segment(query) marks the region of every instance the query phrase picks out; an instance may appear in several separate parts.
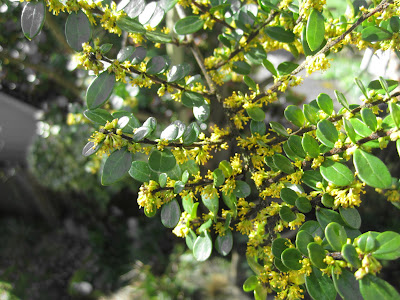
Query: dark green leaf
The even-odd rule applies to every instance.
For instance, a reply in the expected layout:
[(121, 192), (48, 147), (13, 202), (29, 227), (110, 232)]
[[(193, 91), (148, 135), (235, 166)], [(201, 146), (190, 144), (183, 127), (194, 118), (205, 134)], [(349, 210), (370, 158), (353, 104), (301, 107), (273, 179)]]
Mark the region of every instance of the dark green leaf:
[(264, 122), (259, 122), (252, 120), (251, 119), (250, 126), (250, 130), (253, 135), (256, 133), (257, 133), (261, 136), (265, 135), (266, 133), (266, 126)]
[[(384, 89), (383, 89), (379, 80), (375, 80), (370, 82), (367, 88), (368, 91), (373, 90), (377, 93), (382, 95), (386, 93)], [(388, 85), (388, 91), (390, 92), (394, 90), (398, 85), (399, 84), (398, 81), (394, 80), (386, 80), (386, 82)]]
[(354, 267), (356, 268), (360, 268), (361, 266), (361, 262), (359, 258), (358, 254), (355, 247), (351, 244), (346, 244), (342, 246), (341, 252), (345, 260), (349, 263)]
[[(213, 223), (212, 219), (210, 219), (204, 223), (199, 227), (198, 232), (203, 233), (203, 232), (207, 232), (207, 230), (211, 227)], [(196, 202), (195, 206), (197, 204)]]
[(307, 232), (314, 237), (317, 236), (323, 238), (324, 233), (321, 227), (317, 221), (312, 220), (310, 221), (306, 221), (299, 229), (299, 231), (303, 230)]
[(332, 267), (332, 277), (334, 284), (335, 287), (340, 296), (345, 300), (363, 300), (363, 299), (360, 292), (359, 285), (359, 284), (353, 273), (352, 273), (346, 269), (342, 269), (341, 274), (336, 274), (334, 273), (334, 269)]
[(86, 99), (87, 107), (92, 110), (101, 106), (105, 103), (112, 94), (115, 83), (115, 75), (112, 73), (108, 73), (108, 71), (104, 71), (98, 76), (94, 79), (90, 85), (87, 90)]
[(148, 165), (148, 163), (141, 161), (133, 161), (129, 170), (129, 173), (132, 178), (141, 182), (147, 182), (151, 179), (152, 173)]
[(198, 137), (200, 133), (200, 128), (197, 124), (197, 123), (192, 122), (189, 126), (187, 126), (183, 135), (183, 142), (185, 145), (189, 145), (197, 141)]
[(181, 212), (179, 205), (176, 199), (174, 198), (173, 200), (163, 205), (161, 211), (161, 221), (164, 226), (168, 228), (174, 228), (178, 223), (180, 218)]
[(235, 182), (235, 187), (233, 191), (236, 197), (241, 198), (245, 198), (249, 196), (251, 192), (251, 188), (250, 187), (245, 181), (237, 180)]
[(348, 102), (343, 93), (340, 92), (336, 90), (334, 92), (337, 99), (340, 104), (348, 110), (350, 111), (350, 108)]
[(264, 59), (262, 63), (265, 68), (269, 71), (270, 71), (272, 75), (277, 76), (278, 76), (278, 74), (275, 68), (271, 62), (269, 60), (265, 59)]
[(175, 66), (172, 66), (167, 76), (167, 81), (170, 82), (174, 82), (178, 81), (182, 79), (189, 74), (190, 70), (190, 65), (185, 63)]
[(275, 153), (272, 158), (273, 158), (273, 162), (276, 167), (280, 170), (287, 174), (291, 174), (291, 173), (295, 172), (295, 170), (292, 164), (288, 158), (280, 154), (276, 153)]
[(347, 235), (345, 230), (343, 226), (335, 222), (330, 222), (325, 229), (325, 236), (334, 251), (341, 251), (343, 245), (346, 244), (347, 239)]
[(193, 254), (197, 261), (203, 261), (207, 260), (210, 256), (212, 252), (212, 241), (210, 235), (207, 231), (203, 231), (197, 238), (193, 246)]
[(166, 173), (162, 173), (160, 175), (159, 173), (158, 181), (161, 188), (162, 186), (162, 188), (166, 186), (168, 175)]
[(362, 252), (367, 253), (371, 252), (375, 250), (379, 247), (379, 244), (376, 238), (379, 234), (380, 233), (369, 231), (359, 236), (357, 241), (357, 245), (361, 250)]
[(257, 91), (257, 86), (253, 79), (250, 77), (246, 75), (243, 78), (244, 81), (247, 86), (254, 91)]
[(307, 247), (308, 255), (312, 264), (315, 266), (320, 269), (324, 269), (328, 266), (323, 260), (325, 259), (326, 255), (324, 248), (319, 244), (315, 242), (310, 242)]
[(347, 208), (339, 207), (339, 210), (341, 217), (347, 226), (354, 229), (359, 229), (361, 225), (361, 217), (357, 209), (355, 208)]
[(396, 33), (400, 31), (400, 18), (397, 16), (392, 16), (390, 19), (390, 29), (394, 32)]
[(91, 28), (90, 22), (86, 14), (79, 10), (78, 13), (72, 13), (68, 16), (65, 27), (65, 34), (67, 42), (70, 46), (72, 48), (76, 51), (82, 51), (82, 44), (88, 42), (91, 38), (92, 33)]
[(228, 195), (223, 192), (221, 192), (223, 201), (227, 207), (235, 212), (236, 212), (237, 199), (233, 192), (229, 194)]
[(317, 10), (313, 9), (309, 17), (307, 22), (306, 33), (306, 39), (310, 49), (312, 51), (316, 50), (320, 47), (324, 40), (325, 31), (324, 18), (322, 14)]
[(132, 33), (144, 33), (147, 31), (146, 30), (141, 23), (140, 23), (135, 19), (125, 16), (123, 16), (117, 20), (116, 23), (116, 24), (121, 30)]
[(180, 137), (179, 134), (179, 129), (178, 125), (175, 124), (171, 124), (168, 126), (161, 132), (160, 139), (163, 139), (168, 141), (172, 141), (176, 140)]
[(205, 122), (209, 117), (210, 113), (210, 105), (205, 101), (202, 105), (193, 107), (193, 114), (196, 119), (201, 122)]
[(218, 168), (213, 171), (213, 178), (214, 186), (217, 187), (221, 186), (224, 182), (225, 181), (225, 177), (221, 169)]
[(172, 40), (171, 36), (164, 33), (159, 30), (155, 30), (157, 31), (148, 31), (144, 34), (147, 39), (155, 43), (170, 43)]
[(211, 212), (216, 216), (218, 212), (219, 206), (219, 200), (218, 193), (214, 193), (210, 194), (203, 190), (201, 197), (203, 203), (209, 210)]
[(114, 118), (108, 111), (103, 109), (97, 108), (98, 109), (90, 110), (85, 110), (84, 113), (85, 117), (93, 122), (97, 123), (101, 125), (105, 125), (107, 121), (111, 122)]
[(301, 159), (301, 160), (305, 158), (306, 156), (306, 154), (303, 149), (302, 144), (302, 140), (300, 136), (294, 135), (292, 135), (288, 138), (287, 143), (289, 148), (293, 151), (295, 155), (299, 156)]
[(271, 38), (280, 42), (286, 43), (290, 43), (294, 42), (295, 38), (295, 36), (293, 32), (286, 30), (283, 27), (279, 26), (267, 26), (265, 30), (265, 33)]
[(389, 102), (389, 107), (390, 115), (391, 115), (394, 122), (396, 126), (396, 128), (400, 128), (400, 110), (399, 106), (395, 103), (391, 102)]
[(88, 142), (84, 147), (82, 150), (82, 155), (85, 156), (89, 156), (97, 152), (97, 151), (100, 147), (100, 144), (98, 144), (95, 148), (94, 145), (95, 145), (94, 142)]
[(320, 142), (326, 146), (329, 147), (333, 148), (339, 136), (338, 132), (335, 126), (329, 121), (325, 119), (318, 122), (317, 126), (316, 135)]
[(196, 32), (202, 28), (203, 28), (204, 22), (199, 16), (189, 16), (179, 20), (175, 23), (174, 30), (176, 34), (181, 35), (191, 34)]
[(167, 172), (171, 170), (175, 167), (176, 163), (176, 160), (172, 152), (168, 149), (164, 149), (163, 151), (155, 150), (150, 154), (149, 159), (149, 165), (152, 170), (158, 172)]
[(311, 136), (305, 133), (302, 139), (302, 146), (305, 151), (309, 156), (313, 158), (317, 158), (318, 157), (320, 153), (319, 149), (319, 145), (317, 141)]
[(356, 78), (354, 80), (357, 85), (358, 86), (365, 97), (367, 99), (369, 98), (368, 95), (367, 91), (364, 85), (360, 79)]
[(296, 218), (296, 216), (294, 212), (287, 206), (282, 206), (279, 212), (279, 215), (282, 220), (286, 222), (291, 222), (295, 220)]
[(299, 211), (303, 213), (307, 213), (311, 211), (312, 210), (312, 206), (309, 200), (305, 197), (300, 197), (296, 200), (295, 204)]
[(246, 111), (249, 116), (252, 120), (260, 122), (264, 121), (265, 117), (265, 113), (261, 108), (257, 107), (250, 107), (252, 108), (247, 108)]
[(45, 5), (42, 0), (37, 2), (30, 2), (26, 3), (21, 15), (21, 24), (22, 30), (26, 38), (30, 40), (39, 34), (45, 21), (46, 10), (45, 9)]
[(300, 230), (297, 234), (296, 239), (296, 246), (297, 248), (303, 255), (308, 256), (308, 250), (307, 248), (308, 244), (314, 242), (314, 239), (312, 235), (308, 232), (304, 230)]
[(295, 205), (295, 202), (298, 197), (297, 193), (293, 190), (289, 188), (282, 188), (280, 192), (280, 196), (282, 200), (291, 205)]
[(304, 125), (305, 119), (303, 112), (300, 108), (294, 105), (290, 105), (288, 106), (287, 106), (284, 112), (284, 115), (286, 119), (295, 125), (299, 127), (301, 127)]
[(346, 186), (350, 184), (354, 181), (354, 175), (352, 171), (345, 165), (341, 163), (332, 161), (333, 160), (325, 160), (321, 166), (320, 169), (321, 174), (325, 180), (337, 186)]
[(154, 56), (156, 57), (152, 57), (148, 62), (146, 66), (146, 73), (149, 74), (158, 74), (163, 72), (168, 66), (167, 61), (161, 56)]
[(335, 300), (337, 293), (333, 283), (331, 279), (327, 275), (323, 275), (319, 269), (312, 267), (312, 273), (306, 277), (306, 287), (309, 294), (314, 300)]
[(333, 102), (330, 96), (326, 94), (322, 93), (317, 97), (317, 102), (319, 107), (327, 114), (330, 116), (332, 114), (333, 110)]
[(317, 208), (316, 216), (318, 221), (322, 228), (325, 228), (329, 223), (334, 222), (344, 225), (344, 223), (340, 216), (336, 211), (329, 209), (323, 208), (319, 208), (318, 210)]
[(193, 247), (195, 242), (197, 238), (196, 234), (195, 233), (192, 229), (189, 229), (189, 231), (185, 238), (186, 243), (187, 247), (191, 250), (193, 250)]
[(181, 193), (184, 189), (185, 187), (185, 183), (182, 181), (179, 180), (175, 182), (174, 187), (174, 193), (177, 194)]
[(371, 109), (363, 107), (360, 112), (361, 114), (361, 116), (364, 122), (372, 131), (376, 131), (377, 129), (377, 120), (375, 115), (372, 111)]
[(375, 251), (373, 252), (373, 256), (378, 259), (387, 260), (394, 260), (400, 257), (400, 234), (392, 231), (385, 231), (387, 232), (380, 233), (376, 238), (376, 239), (379, 244), (379, 248)]
[(136, 0), (134, 1), (129, 1), (129, 2), (123, 9), (127, 15), (131, 18), (135, 18), (140, 15), (143, 11), (146, 5), (145, 0)]
[(281, 255), (285, 249), (289, 248), (290, 243), (287, 239), (281, 238), (275, 238), (272, 243), (271, 246), (271, 250), (273, 255), (279, 259), (280, 259)]
[(134, 52), (135, 52), (135, 48), (132, 46), (128, 46), (123, 48), (119, 51), (119, 52), (117, 56), (117, 60), (121, 62), (125, 61), (126, 60), (131, 60)]
[(232, 68), (233, 71), (239, 74), (246, 75), (248, 75), (249, 74), (251, 70), (251, 66), (247, 63), (243, 61), (237, 61), (233, 63)]
[(295, 248), (288, 248), (282, 252), (281, 257), (282, 263), (288, 268), (292, 270), (299, 270), (302, 268), (302, 264), (300, 261), (303, 259), (301, 253)]
[(304, 172), (302, 178), (302, 182), (308, 186), (316, 190), (320, 190), (321, 189), (317, 187), (317, 183), (320, 182), (322, 182), (323, 179), (319, 171), (320, 170), (308, 170)]
[(374, 300), (378, 299), (383, 300), (399, 300), (400, 296), (394, 287), (384, 280), (370, 274), (365, 275), (359, 282), (360, 290), (362, 296), (364, 300)]
[(277, 268), (278, 270), (282, 272), (287, 272), (291, 270), (285, 266), (280, 259), (280, 258), (275, 257), (274, 260), (274, 264)]
[(353, 160), (357, 172), (358, 177), (364, 182), (372, 187), (385, 189), (390, 187), (392, 182), (391, 176), (386, 166), (380, 159), (373, 155), (360, 149), (356, 149), (354, 153)]
[(319, 110), (315, 106), (307, 104), (304, 104), (303, 107), (304, 114), (307, 121), (314, 125), (315, 125), (318, 123), (319, 119)]
[(216, 238), (215, 245), (216, 250), (222, 255), (225, 256), (229, 254), (232, 249), (233, 245), (233, 239), (231, 229), (230, 231), (229, 229), (225, 231), (225, 235), (222, 236), (220, 235)]
[(329, 208), (333, 207), (334, 203), (334, 198), (330, 195), (326, 193), (322, 195), (321, 202), (324, 206)]
[(290, 74), (293, 71), (299, 66), (298, 64), (287, 61), (288, 62), (284, 62), (278, 65), (277, 69), (279, 77), (280, 76), (282, 76)]
[(182, 93), (182, 95), (181, 100), (184, 105), (188, 107), (198, 107), (202, 105), (203, 105), (205, 100), (203, 96), (197, 93), (193, 92), (186, 92), (186, 91)]
[(380, 27), (376, 26), (369, 26), (365, 28), (364, 28), (361, 33), (361, 39), (368, 42), (373, 42), (382, 41), (388, 39), (392, 37), (392, 33)]
[(280, 135), (288, 137), (289, 136), (288, 132), (287, 132), (285, 127), (281, 124), (277, 122), (271, 121), (269, 124), (272, 130), (279, 134)]
[(132, 160), (132, 155), (126, 148), (122, 148), (113, 152), (107, 159), (104, 165), (102, 173), (101, 182), (104, 185), (110, 185), (114, 183), (123, 177), (127, 173), (131, 166)]

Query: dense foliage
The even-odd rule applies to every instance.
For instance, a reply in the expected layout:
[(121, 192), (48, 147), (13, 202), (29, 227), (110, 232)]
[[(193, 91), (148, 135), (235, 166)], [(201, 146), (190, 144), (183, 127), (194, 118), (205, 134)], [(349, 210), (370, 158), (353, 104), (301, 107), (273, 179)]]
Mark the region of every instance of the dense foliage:
[[(162, 224), (184, 239), (196, 260), (203, 261), (209, 258), (213, 249), (225, 257), (233, 247), (233, 230), (248, 236), (246, 258), (254, 273), (243, 285), (244, 291), (254, 291), (255, 299), (265, 299), (270, 292), (280, 299), (301, 299), (306, 292), (314, 299), (335, 299), (338, 293), (343, 299), (400, 299), (395, 288), (377, 276), (382, 267), (381, 261), (398, 259), (400, 255), (400, 235), (392, 231), (360, 233), (361, 218), (357, 208), (364, 205), (360, 196), (373, 188), (399, 208), (399, 179), (392, 177), (389, 169), (375, 154), (395, 142), (400, 153), (400, 108), (397, 103), (397, 81), (380, 77), (366, 84), (355, 78), (354, 85), (362, 91), (361, 104), (350, 104), (342, 92), (334, 91), (339, 110), (330, 96), (323, 93), (302, 107), (288, 104), (283, 113), (290, 127), (266, 119), (266, 113), (289, 87), (301, 84), (304, 78), (298, 74), (305, 69), (307, 74), (328, 69), (337, 52), (347, 48), (399, 51), (400, 9), (398, 1), (353, 1), (346, 12), (332, 13), (324, 1), (280, 1), (168, 0), (147, 3), (143, 0), (121, 1), (117, 4), (111, 1), (47, 0), (26, 2), (21, 17), (22, 30), (28, 39), (34, 39), (43, 27), (47, 9), (55, 15), (63, 12), (69, 14), (65, 24), (65, 35), (68, 45), (78, 53), (75, 58), (79, 66), (96, 75), (86, 91), (86, 109), (82, 114), (96, 126), (81, 154), (107, 158), (100, 169), (102, 185), (111, 185), (128, 174), (141, 184), (137, 201), (147, 216), (154, 217), (159, 210)], [(145, 121), (139, 112), (133, 114), (129, 104), (137, 93), (145, 95), (166, 109), (162, 120), (150, 115)], [(278, 48), (289, 51), (294, 59), (275, 65), (266, 56)], [(273, 75), (274, 83), (264, 88), (255, 80), (257, 71), (266, 68)], [(104, 40), (103, 31), (122, 36), (122, 44), (111, 44)], [(295, 239), (285, 238), (280, 234), (287, 228), (296, 232)], [(80, 113), (69, 116), (70, 124), (82, 121)], [(186, 114), (174, 114), (174, 107), (185, 108)], [(115, 98), (121, 98), (123, 103), (116, 110)], [(176, 53), (183, 53), (189, 58), (185, 61)], [(112, 48), (118, 48), (118, 55), (112, 55)], [(179, 17), (173, 21), (175, 10)]]

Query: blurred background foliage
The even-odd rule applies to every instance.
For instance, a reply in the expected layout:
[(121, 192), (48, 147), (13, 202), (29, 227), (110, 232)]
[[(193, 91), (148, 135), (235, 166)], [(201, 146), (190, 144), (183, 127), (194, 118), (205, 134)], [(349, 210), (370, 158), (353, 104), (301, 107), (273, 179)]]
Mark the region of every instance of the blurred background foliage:
[[(28, 151), (26, 159), (10, 162), (0, 157), (0, 186), (3, 191), (20, 190), (18, 175), (27, 178), (24, 182), (32, 186), (32, 194), (15, 196), (14, 201), (33, 209), (28, 212), (18, 209), (10, 210), (0, 203), (0, 299), (103, 299), (248, 299), (240, 286), (250, 274), (245, 258), (245, 239), (239, 235), (235, 236), (235, 247), (231, 255), (223, 259), (217, 255), (204, 263), (196, 262), (186, 250), (184, 243), (163, 227), (158, 216), (149, 219), (137, 208), (136, 200), (139, 184), (129, 177), (109, 187), (101, 186), (98, 174), (103, 162), (101, 158), (88, 158), (81, 155), (81, 150), (93, 130), (82, 115), (84, 91), (91, 80), (83, 70), (75, 69), (73, 52), (65, 42), (63, 31), (66, 15), (55, 17), (48, 14), (41, 34), (31, 41), (25, 40), (20, 27), (21, 5), (16, 1), (2, 0), (0, 6), (0, 91), (38, 109), (37, 135)], [(167, 96), (158, 97), (155, 88), (140, 90), (136, 87), (126, 88), (123, 84), (117, 86), (108, 108), (115, 110), (125, 109), (133, 113), (141, 122), (154, 114), (161, 123), (173, 118), (189, 122), (193, 117), (185, 110), (179, 110)], [(364, 54), (349, 48), (339, 53), (328, 72), (311, 77), (312, 89), (319, 89), (332, 94), (335, 88), (345, 91), (355, 103), (360, 95), (353, 82), (355, 75), (367, 82), (373, 77), (366, 68), (360, 68)], [(362, 230), (400, 230), (398, 211), (372, 191), (363, 197), (370, 205), (362, 206), (360, 212), (364, 221)], [(283, 122), (283, 109), (288, 104), (301, 104), (311, 101), (310, 86), (289, 90), (268, 112), (270, 120)], [(127, 41), (98, 29), (102, 43), (116, 44), (108, 55), (115, 58), (119, 47)], [(384, 266), (383, 277), (397, 287), (400, 280), (399, 262)], [(148, 56), (170, 53), (174, 63), (180, 63), (184, 57), (191, 59), (191, 55), (176, 49), (159, 49)], [(218, 39), (208, 30), (198, 45), (204, 52), (210, 54)], [(345, 11), (347, 2), (343, 1), (327, 1), (334, 14)], [(289, 53), (278, 52), (268, 57), (273, 62), (296, 59)], [(386, 164), (398, 160), (396, 149), (388, 148), (383, 159)], [(266, 86), (274, 80), (270, 75), (260, 71), (256, 77), (261, 78), (261, 86)], [(236, 83), (231, 89), (247, 89), (243, 83)]]

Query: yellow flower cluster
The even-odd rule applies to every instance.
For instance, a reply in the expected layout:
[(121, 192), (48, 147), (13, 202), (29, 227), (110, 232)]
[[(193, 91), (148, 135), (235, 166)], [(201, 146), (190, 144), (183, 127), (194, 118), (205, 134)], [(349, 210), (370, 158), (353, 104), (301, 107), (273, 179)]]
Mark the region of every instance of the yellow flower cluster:
[(327, 59), (324, 53), (322, 53), (316, 56), (311, 56), (307, 57), (307, 66), (306, 64), (307, 75), (309, 75), (314, 72), (317, 71), (323, 71), (329, 68), (330, 66), (330, 60), (333, 60), (331, 59)]
[(365, 194), (363, 187), (366, 185), (356, 180), (349, 187), (341, 188), (334, 187), (329, 184), (325, 191), (334, 197), (334, 205), (336, 208), (340, 206), (345, 207), (343, 208), (358, 206), (361, 204), (360, 194)]

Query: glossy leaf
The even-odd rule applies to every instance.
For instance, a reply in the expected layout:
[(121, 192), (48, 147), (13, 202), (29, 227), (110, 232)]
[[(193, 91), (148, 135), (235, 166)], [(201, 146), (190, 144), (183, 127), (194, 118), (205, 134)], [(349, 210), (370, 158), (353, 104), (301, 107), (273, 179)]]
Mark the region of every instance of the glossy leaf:
[(345, 165), (341, 163), (332, 161), (333, 160), (325, 160), (320, 167), (320, 171), (323, 178), (329, 182), (337, 186), (346, 186), (352, 183), (354, 179), (354, 175), (352, 171)]
[(267, 26), (265, 29), (265, 33), (271, 38), (280, 42), (286, 43), (290, 43), (294, 42), (295, 38), (295, 37), (294, 33), (288, 30), (285, 30), (283, 27), (279, 26)]
[(170, 43), (172, 40), (171, 36), (160, 31), (161, 30), (157, 30), (155, 31), (147, 31), (144, 35), (147, 39), (155, 43), (160, 43), (164, 44), (166, 43)]
[(116, 25), (122, 30), (132, 33), (144, 33), (147, 31), (146, 30), (142, 24), (135, 19), (125, 16), (123, 16), (116, 21)]
[(254, 80), (250, 77), (246, 75), (243, 78), (244, 81), (247, 86), (254, 91), (257, 91), (257, 86)]
[(205, 101), (202, 105), (197, 107), (193, 107), (193, 114), (196, 119), (201, 122), (204, 122), (209, 118), (210, 114), (210, 105)]
[(306, 277), (306, 287), (309, 294), (314, 300), (335, 300), (337, 293), (333, 283), (331, 279), (327, 275), (323, 275), (319, 269), (312, 267), (312, 273)]
[(134, 52), (135, 52), (135, 48), (132, 46), (129, 46), (122, 48), (117, 55), (117, 60), (121, 62), (122, 62), (126, 60), (131, 60)]
[(361, 217), (357, 209), (353, 207), (354, 208), (347, 208), (339, 207), (339, 211), (342, 219), (343, 219), (344, 223), (351, 228), (355, 229), (359, 229), (361, 225)]
[(311, 220), (310, 221), (306, 221), (299, 229), (299, 231), (303, 230), (307, 232), (314, 237), (316, 236), (323, 237), (324, 233), (320, 225), (317, 221)]
[(132, 55), (132, 64), (137, 64), (143, 61), (146, 56), (147, 51), (146, 50), (145, 48), (141, 47), (137, 47)]
[[(376, 93), (384, 95), (386, 92), (382, 87), (380, 81), (378, 80), (373, 80), (368, 84), (367, 89), (369, 91), (374, 90)], [(399, 84), (397, 80), (386, 80), (386, 82), (388, 86), (388, 91), (391, 92), (395, 89), (398, 85)]]
[(294, 212), (287, 206), (282, 206), (279, 212), (279, 215), (282, 220), (286, 222), (291, 222), (295, 220), (296, 218), (296, 216)]
[(247, 292), (251, 292), (251, 291), (255, 290), (255, 289), (258, 284), (258, 277), (255, 275), (253, 275), (246, 279), (246, 280), (243, 284), (243, 291)]
[(302, 182), (308, 186), (316, 190), (320, 190), (321, 189), (317, 187), (317, 183), (320, 182), (322, 182), (323, 179), (319, 171), (320, 170), (308, 170), (304, 172), (302, 178)]
[(161, 56), (153, 56), (148, 62), (146, 66), (146, 73), (151, 74), (158, 74), (164, 71), (167, 67), (167, 61)]
[(174, 228), (178, 223), (180, 218), (181, 212), (179, 205), (176, 199), (173, 199), (173, 200), (163, 205), (161, 211), (161, 221), (164, 226), (168, 228)]
[(317, 141), (313, 137), (308, 134), (304, 134), (303, 138), (302, 139), (302, 146), (304, 150), (309, 156), (313, 158), (317, 158), (318, 157), (320, 153), (319, 149), (319, 145)]
[(126, 14), (131, 18), (135, 18), (139, 16), (143, 11), (146, 5), (145, 0), (136, 0), (134, 1), (129, 1), (129, 2), (123, 9)]
[(324, 248), (319, 244), (315, 242), (312, 242), (307, 245), (308, 256), (310, 259), (311, 263), (315, 266), (320, 269), (324, 269), (328, 266), (323, 260), (325, 259), (326, 255)]
[(379, 243), (377, 242), (376, 237), (380, 234), (376, 232), (368, 231), (370, 232), (367, 232), (358, 237), (357, 241), (357, 245), (364, 253), (368, 253), (373, 251), (377, 249), (379, 247)]
[(233, 63), (232, 68), (233, 71), (239, 74), (246, 75), (250, 74), (251, 68), (251, 66), (247, 63), (243, 61), (237, 61)]
[(113, 152), (107, 159), (104, 165), (102, 173), (101, 181), (102, 185), (110, 185), (114, 183), (123, 177), (127, 173), (131, 166), (132, 160), (132, 155), (126, 148), (122, 148)]
[(343, 93), (340, 92), (336, 90), (334, 92), (337, 99), (340, 104), (348, 110), (350, 110), (350, 108), (348, 102)]
[(203, 231), (197, 238), (193, 246), (193, 254), (197, 261), (203, 261), (207, 260), (210, 256), (212, 252), (212, 241), (210, 235), (207, 231)]
[(319, 208), (318, 210), (317, 208), (316, 215), (317, 219), (322, 228), (325, 228), (329, 223), (334, 222), (341, 224), (339, 225), (344, 225), (344, 223), (339, 214), (339, 213), (333, 210), (324, 208)]
[(225, 231), (225, 235), (222, 236), (220, 235), (216, 238), (215, 245), (216, 250), (222, 255), (225, 256), (229, 254), (232, 249), (233, 245), (233, 239), (231, 229), (230, 231), (229, 229)]
[(365, 28), (364, 28), (361, 33), (361, 39), (368, 42), (373, 42), (382, 41), (391, 38), (392, 34), (392, 33), (380, 27), (376, 26), (369, 26)]
[(129, 173), (131, 177), (140, 182), (147, 182), (151, 179), (152, 173), (147, 163), (143, 161), (133, 161), (129, 170)]
[(296, 135), (292, 135), (288, 138), (287, 143), (288, 147), (298, 156), (302, 159), (301, 160), (305, 158), (306, 156), (306, 154), (304, 150), (303, 151), (302, 141), (301, 137)]
[(187, 126), (183, 135), (183, 142), (185, 145), (189, 145), (192, 144), (197, 141), (199, 135), (201, 131), (200, 132), (200, 128), (197, 124), (197, 123), (192, 122), (194, 123), (189, 124), (189, 126)]
[(303, 255), (308, 256), (308, 250), (307, 248), (308, 244), (314, 242), (314, 239), (312, 235), (308, 232), (304, 230), (301, 230), (297, 233), (296, 238), (296, 246), (297, 248)]
[(321, 143), (328, 147), (332, 147), (333, 148), (339, 136), (336, 127), (329, 121), (325, 119), (318, 122), (317, 126), (316, 135), (318, 139), (319, 139)]
[(282, 200), (291, 205), (295, 205), (295, 202), (298, 197), (297, 193), (293, 190), (289, 188), (282, 188), (280, 192), (280, 196)]
[(285, 266), (280, 259), (280, 258), (275, 257), (274, 260), (274, 264), (278, 270), (282, 272), (287, 272), (291, 270)]
[(274, 66), (269, 60), (265, 59), (264, 59), (262, 63), (265, 68), (270, 72), (271, 72), (272, 75), (277, 76), (278, 76), (278, 74)]
[(289, 74), (296, 69), (299, 65), (295, 63), (288, 61), (286, 62), (284, 62), (278, 65), (277, 69), (279, 77), (280, 76), (284, 76)]
[(282, 252), (288, 248), (290, 243), (287, 239), (281, 238), (275, 238), (272, 243), (271, 246), (271, 250), (273, 255), (276, 257), (280, 259)]
[(98, 109), (90, 110), (85, 110), (84, 112), (84, 116), (91, 121), (97, 123), (101, 125), (105, 125), (107, 121), (111, 122), (114, 118), (107, 110), (96, 108)]
[(21, 16), (21, 24), (22, 30), (26, 38), (30, 40), (39, 34), (42, 28), (45, 21), (46, 12), (45, 5), (43, 1), (36, 2), (28, 2), (23, 9)]
[(356, 268), (360, 268), (361, 266), (361, 262), (359, 258), (358, 254), (355, 247), (351, 244), (344, 244), (341, 250), (341, 252), (345, 260), (349, 263), (354, 267)]
[(196, 16), (189, 16), (179, 20), (175, 23), (174, 30), (176, 34), (181, 35), (191, 34), (194, 33), (203, 28), (204, 22), (200, 17)]
[(225, 194), (224, 192), (221, 192), (223, 201), (228, 208), (235, 212), (236, 212), (237, 199), (233, 192), (229, 194)]
[(353, 161), (357, 172), (357, 176), (364, 182), (372, 187), (385, 189), (390, 187), (392, 182), (391, 176), (386, 166), (380, 159), (373, 155), (360, 149), (356, 149), (353, 156)]
[(329, 208), (333, 207), (334, 203), (334, 198), (330, 195), (326, 193), (321, 197), (321, 202), (324, 206)]
[(282, 155), (277, 153), (273, 155), (273, 162), (276, 167), (283, 172), (287, 174), (290, 174), (294, 172), (295, 170), (292, 164), (289, 159)]
[(155, 150), (150, 154), (149, 159), (149, 166), (153, 171), (158, 172), (167, 172), (171, 170), (175, 167), (176, 163), (176, 160), (172, 152), (168, 149), (164, 149), (163, 151), (157, 150)]
[(373, 256), (378, 259), (387, 260), (394, 260), (400, 257), (400, 234), (392, 231), (387, 231), (382, 233), (381, 233), (376, 237), (377, 243), (378, 241), (379, 245), (378, 249), (373, 252)]
[(299, 211), (303, 213), (307, 213), (311, 211), (312, 210), (312, 206), (309, 200), (305, 197), (299, 197), (298, 199), (297, 197), (295, 204)]
[(210, 194), (207, 190), (203, 190), (203, 191), (201, 194), (201, 198), (203, 203), (208, 209), (211, 212), (216, 216), (218, 212), (219, 206), (219, 200), (218, 193), (214, 192)]
[(82, 150), (82, 155), (87, 157), (97, 152), (97, 150), (100, 148), (100, 144), (98, 144), (95, 148), (95, 146), (94, 142), (89, 141), (84, 147)]
[(223, 172), (226, 178), (228, 178), (232, 175), (233, 171), (231, 164), (227, 161), (226, 160), (222, 160), (219, 164), (219, 170), (220, 168)]
[(319, 107), (328, 115), (330, 116), (332, 114), (333, 110), (333, 102), (330, 96), (324, 93), (321, 93), (317, 98), (317, 102)]
[(265, 117), (265, 113), (261, 108), (257, 107), (250, 107), (252, 108), (247, 108), (246, 111), (249, 116), (252, 120), (260, 122), (264, 121)]
[(241, 198), (245, 198), (249, 196), (251, 192), (251, 188), (250, 187), (245, 181), (237, 180), (235, 182), (235, 187), (233, 191), (236, 197)]
[(281, 260), (286, 267), (292, 270), (299, 270), (302, 268), (302, 264), (300, 261), (303, 259), (301, 253), (295, 248), (289, 248), (285, 250), (284, 250), (281, 255)]
[(186, 91), (182, 93), (182, 95), (181, 100), (184, 105), (188, 107), (198, 107), (202, 105), (203, 105), (205, 100), (203, 96), (197, 93), (193, 92), (186, 92)]
[(197, 238), (197, 237), (195, 233), (192, 229), (189, 229), (189, 231), (185, 238), (185, 240), (187, 247), (191, 250), (193, 250), (193, 247), (195, 242)]
[(86, 97), (86, 103), (88, 108), (92, 110), (97, 108), (103, 105), (108, 99), (112, 94), (115, 83), (115, 75), (112, 73), (108, 73), (108, 71), (104, 71), (98, 76), (94, 79), (90, 85), (87, 90)]
[(286, 119), (295, 125), (299, 127), (301, 127), (304, 125), (305, 119), (303, 112), (300, 108), (294, 105), (290, 105), (288, 106), (287, 106), (284, 112), (284, 115)]
[(332, 269), (332, 277), (334, 284), (335, 287), (340, 296), (345, 300), (363, 300), (363, 298), (360, 292), (359, 284), (353, 273), (352, 273), (346, 269), (342, 269), (341, 274), (336, 274), (334, 273), (334, 269)]
[(281, 124), (277, 122), (271, 121), (269, 124), (272, 130), (279, 134), (280, 135), (285, 136), (289, 136), (288, 132), (287, 132), (285, 127)]
[(189, 74), (190, 70), (190, 65), (185, 63), (176, 66), (172, 66), (167, 76), (167, 81), (170, 82), (174, 82), (178, 81), (182, 79)]
[(365, 275), (359, 282), (360, 290), (362, 296), (364, 300), (374, 300), (378, 299), (383, 300), (399, 300), (400, 296), (394, 287), (384, 280), (370, 274)]
[(324, 18), (322, 14), (317, 10), (313, 9), (307, 21), (306, 34), (306, 36), (307, 42), (311, 51), (317, 50), (320, 47), (324, 40), (325, 31)]
[(372, 131), (376, 131), (377, 129), (377, 120), (375, 115), (372, 111), (371, 109), (363, 107), (360, 112), (363, 121)]
[(221, 169), (218, 168), (213, 171), (213, 178), (214, 186), (217, 187), (221, 186), (224, 182), (225, 181), (225, 177)]
[(346, 232), (343, 227), (343, 226), (335, 222), (330, 222), (325, 229), (325, 236), (329, 243), (332, 247), (333, 250), (337, 251), (341, 251), (342, 247), (346, 242), (347, 240), (347, 236)]
[(314, 125), (315, 125), (318, 123), (319, 119), (319, 109), (314, 106), (309, 104), (305, 104), (304, 103), (303, 108), (304, 115), (307, 121)]

